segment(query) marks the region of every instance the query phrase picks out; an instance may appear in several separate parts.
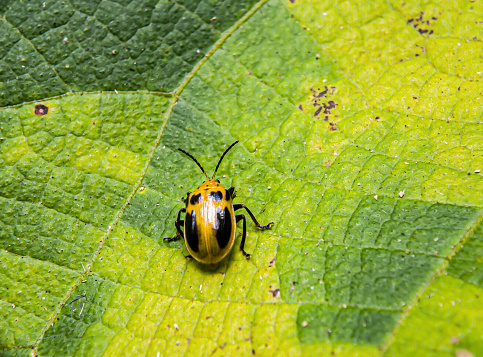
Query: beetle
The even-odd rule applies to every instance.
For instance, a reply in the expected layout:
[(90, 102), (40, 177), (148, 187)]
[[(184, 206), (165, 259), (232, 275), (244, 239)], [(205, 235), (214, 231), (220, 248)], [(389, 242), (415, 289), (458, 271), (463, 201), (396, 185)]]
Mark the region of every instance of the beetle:
[[(257, 227), (263, 230), (272, 228), (273, 222), (263, 226), (259, 224), (253, 213), (243, 204), (232, 204), (236, 195), (234, 186), (227, 189), (215, 178), (218, 169), (225, 155), (239, 141), (234, 141), (222, 155), (216, 167), (211, 180), (201, 165), (191, 154), (179, 148), (177, 149), (194, 161), (199, 167), (207, 179), (192, 192), (188, 192), (184, 201), (187, 206), (179, 210), (175, 224), (177, 232), (174, 237), (163, 238), (169, 242), (183, 237), (187, 249), (191, 256), (199, 262), (211, 266), (215, 266), (228, 255), (234, 245), (236, 233), (236, 225), (241, 219), (243, 222), (243, 230), (240, 248), (245, 257), (251, 257), (244, 249), (246, 234), (246, 218), (244, 214), (235, 215), (235, 211), (244, 208)], [(181, 213), (185, 213), (185, 219), (181, 221)]]

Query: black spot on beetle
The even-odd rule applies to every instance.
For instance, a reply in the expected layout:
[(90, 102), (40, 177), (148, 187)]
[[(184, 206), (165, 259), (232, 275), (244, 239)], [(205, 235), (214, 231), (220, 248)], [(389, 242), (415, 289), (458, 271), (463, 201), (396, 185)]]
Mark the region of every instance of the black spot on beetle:
[(193, 205), (197, 204), (199, 201), (201, 197), (201, 194), (193, 194), (190, 199), (190, 204)]
[(38, 104), (34, 106), (36, 107), (35, 108), (34, 113), (38, 116), (42, 116), (48, 114), (48, 107), (42, 104)]
[(199, 243), (197, 231), (196, 220), (196, 216), (195, 211), (190, 212), (192, 213), (186, 213), (185, 220), (185, 234), (187, 243), (191, 249), (195, 252), (199, 252)]
[(232, 229), (232, 218), (229, 211), (227, 207), (224, 208), (226, 209), (222, 210), (219, 207), (217, 210), (217, 222), (216, 237), (219, 247), (222, 249), (226, 247), (231, 237)]
[(223, 199), (223, 195), (221, 191), (213, 191), (215, 192), (211, 192), (210, 195), (211, 198), (216, 201), (221, 201)]

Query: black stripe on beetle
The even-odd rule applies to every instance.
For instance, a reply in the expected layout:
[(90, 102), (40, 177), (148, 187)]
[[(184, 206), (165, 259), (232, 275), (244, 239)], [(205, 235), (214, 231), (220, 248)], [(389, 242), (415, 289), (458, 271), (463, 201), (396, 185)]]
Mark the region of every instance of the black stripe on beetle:
[(193, 205), (197, 204), (199, 201), (201, 197), (201, 194), (193, 194), (190, 199), (190, 204)]
[(223, 195), (221, 191), (213, 191), (215, 192), (210, 192), (210, 196), (213, 200), (218, 201), (224, 200), (223, 199)]
[(192, 213), (187, 212), (185, 218), (185, 232), (186, 240), (191, 249), (195, 252), (199, 252), (199, 244), (197, 228), (196, 223), (196, 216), (195, 211), (190, 212)]
[(229, 211), (226, 206), (225, 209), (217, 208), (217, 224), (216, 237), (219, 247), (222, 249), (227, 246), (231, 237), (232, 229), (232, 218)]

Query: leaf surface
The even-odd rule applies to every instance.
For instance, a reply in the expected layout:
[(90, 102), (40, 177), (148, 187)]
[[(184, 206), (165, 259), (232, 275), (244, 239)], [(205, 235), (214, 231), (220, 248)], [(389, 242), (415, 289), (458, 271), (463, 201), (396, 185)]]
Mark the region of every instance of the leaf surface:
[[(482, 242), (483, 184), (480, 172), (483, 163), (481, 25), (483, 9), (477, 2), (441, 3), (404, 2), (273, 1), (249, 2), (132, 1), (8, 2), (1, 5), (0, 102), (1, 141), (0, 146), (0, 330), (0, 354), (58, 356), (211, 354), (392, 356), (421, 355), (453, 356), (463, 351), (478, 355), (481, 351)], [(237, 139), (241, 142), (223, 161), (217, 176), (223, 185), (237, 188), (236, 202), (249, 206), (262, 225), (274, 220), (273, 230), (260, 231), (248, 220), (247, 259), (239, 252), (240, 230), (231, 254), (213, 271), (189, 259), (183, 241), (165, 242), (175, 231), (174, 223), (184, 196), (204, 181), (200, 171), (177, 147), (192, 153), (210, 175), (224, 149)]]

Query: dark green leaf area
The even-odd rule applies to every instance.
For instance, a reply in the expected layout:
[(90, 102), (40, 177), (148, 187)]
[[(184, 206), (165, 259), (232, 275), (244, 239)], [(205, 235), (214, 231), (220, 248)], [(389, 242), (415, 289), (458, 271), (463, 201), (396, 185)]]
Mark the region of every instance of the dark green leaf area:
[(0, 351), (0, 356), (5, 357), (30, 357), (32, 356), (32, 352), (33, 350), (29, 348), (22, 348), (20, 349), (16, 349), (10, 350)]
[(201, 18), (206, 23), (211, 22), (216, 29), (222, 31), (228, 27), (237, 19), (243, 16), (257, 1), (252, 0), (230, 1), (226, 1), (196, 0), (182, 0), (176, 2), (188, 10)]
[(38, 1), (16, 1), (0, 8), (0, 14), (7, 20), (0, 25), (0, 84), (0, 106), (14, 104), (43, 97), (58, 95), (70, 91), (119, 90), (131, 90), (172, 91), (219, 37), (221, 31), (225, 30), (244, 14), (254, 1), (235, 3), (231, 5), (214, 5), (210, 2), (188, 2), (188, 8), (175, 2), (161, 2), (152, 0), (118, 1), (77, 1), (68, 2), (59, 0), (46, 2)]
[[(58, 319), (47, 332), (39, 348), (39, 354), (43, 356), (71, 356), (77, 351), (82, 351), (88, 355), (96, 354), (98, 350), (105, 349), (108, 343), (115, 333), (101, 322), (102, 317), (105, 312), (117, 286), (117, 285), (111, 282), (100, 279), (95, 276), (88, 276), (85, 282), (80, 285), (71, 295), (70, 300), (63, 307)], [(97, 348), (96, 353), (92, 350), (85, 350), (80, 343), (83, 337), (92, 342), (88, 337), (90, 333), (95, 333), (97, 331), (96, 342), (91, 345), (91, 348)], [(86, 333), (89, 327), (91, 331)]]
[(358, 309), (349, 307), (345, 308), (339, 308), (330, 306), (307, 304), (302, 304), (298, 310), (297, 323), (297, 327), (299, 339), (302, 344), (306, 344), (324, 342), (349, 342), (357, 344), (366, 344), (379, 345), (394, 326), (400, 314), (396, 312)]
[(149, 189), (139, 191), (132, 199), (125, 211), (122, 217), (122, 221), (126, 223), (133, 228), (163, 245), (170, 247), (179, 247), (179, 244), (173, 242), (168, 244), (162, 240), (166, 237), (171, 237), (176, 234), (176, 230), (174, 222), (176, 220), (179, 209), (184, 206), (180, 198), (176, 203), (176, 200), (169, 199), (160, 194), (156, 191)]
[(78, 271), (83, 271), (83, 265), (89, 264), (93, 253), (97, 248), (98, 244), (104, 233), (92, 226), (84, 223), (80, 223), (73, 218), (41, 206), (27, 203), (22, 203), (11, 200), (0, 198), (0, 248), (12, 253), (22, 256), (29, 256), (42, 261), (46, 261)]
[[(296, 239), (280, 239), (277, 255), (277, 266), (280, 272), (281, 292), (283, 300), (287, 302), (297, 302), (301, 301), (325, 303), (333, 305), (347, 305), (363, 307), (395, 309), (399, 310), (408, 303), (424, 282), (433, 274), (435, 269), (442, 263), (442, 258), (429, 258), (423, 255), (408, 254), (379, 249), (375, 250), (370, 249), (348, 248), (337, 246), (317, 246), (315, 242), (306, 242)], [(400, 276), (404, 276), (404, 280), (400, 282)]]
[[(326, 189), (317, 202), (305, 206), (297, 205), (297, 198), (309, 191), (304, 186), (290, 192), (284, 183), (278, 193), (295, 203), (291, 208), (284, 209), (278, 225), (274, 227), (275, 233), (282, 235), (277, 250), (277, 265), (280, 275), (282, 298), (288, 302), (320, 302), (335, 305), (343, 304), (362, 307), (400, 309), (408, 303), (460, 240), (473, 223), (480, 211), (472, 208), (430, 203), (413, 200), (366, 196), (333, 189)], [(315, 217), (324, 217), (323, 220), (313, 218), (304, 211), (315, 213)], [(286, 205), (285, 200), (278, 204)]]
[(480, 224), (451, 261), (447, 269), (448, 274), (452, 275), (470, 283), (483, 287), (483, 228), (480, 222)]

